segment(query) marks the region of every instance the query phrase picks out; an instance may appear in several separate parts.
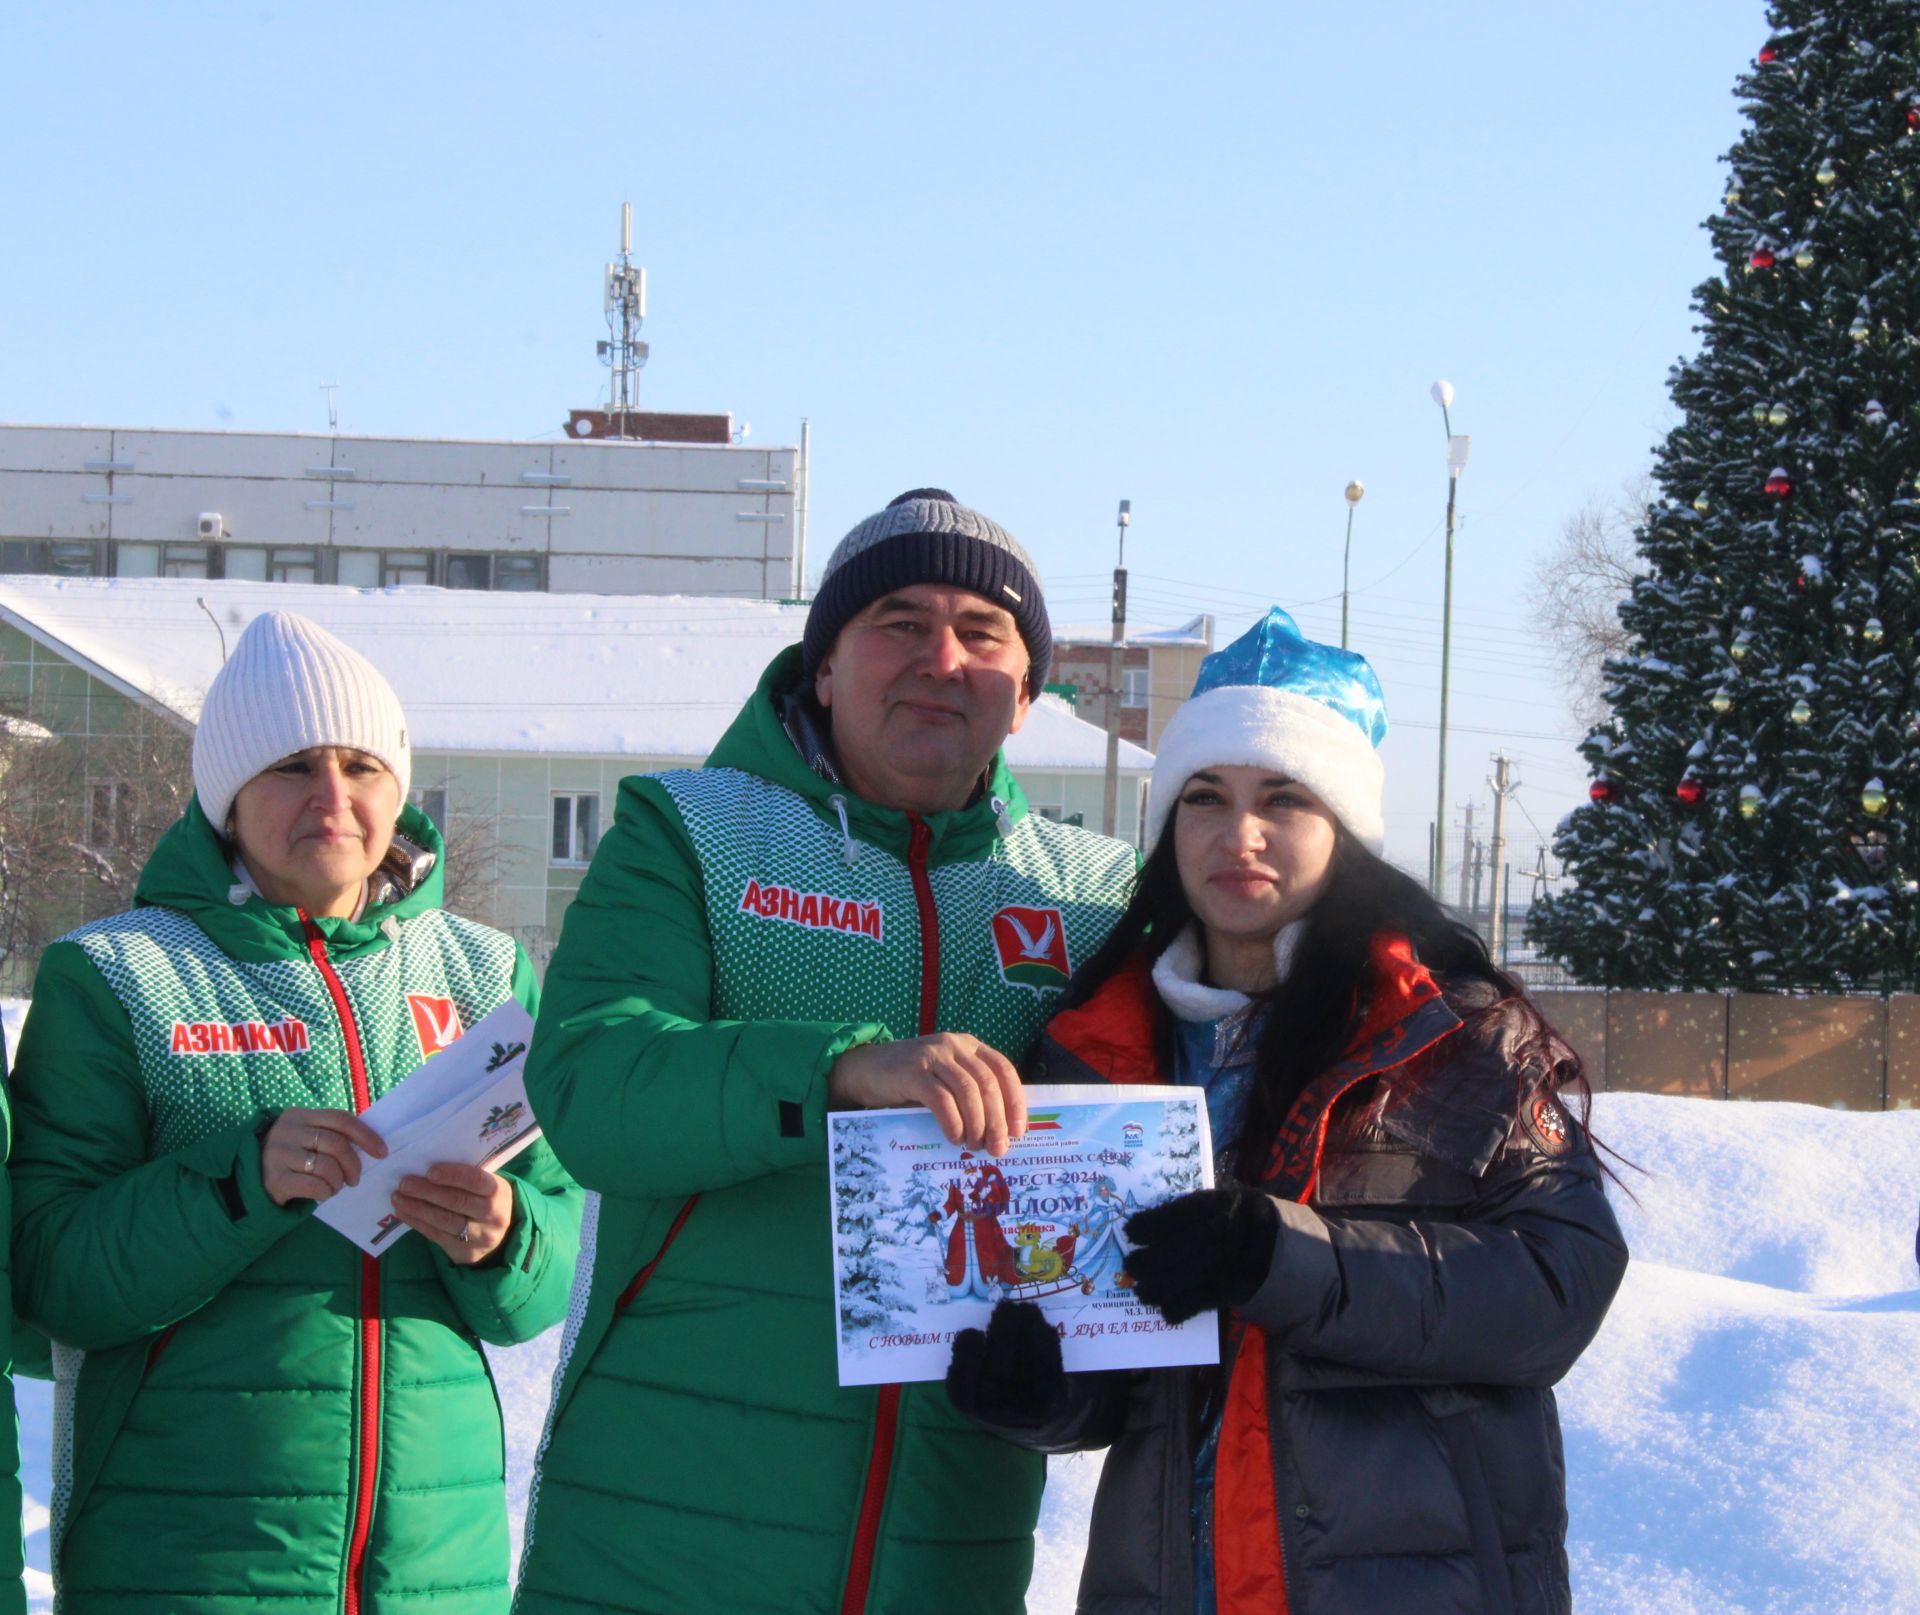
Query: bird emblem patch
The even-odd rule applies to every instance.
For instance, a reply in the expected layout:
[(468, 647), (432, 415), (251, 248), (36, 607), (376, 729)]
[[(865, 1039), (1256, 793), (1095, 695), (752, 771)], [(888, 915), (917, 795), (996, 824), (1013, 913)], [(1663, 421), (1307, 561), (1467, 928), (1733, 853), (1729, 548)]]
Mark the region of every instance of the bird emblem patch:
[(1003, 979), (1010, 984), (1040, 991), (1056, 991), (1066, 987), (1071, 969), (1064, 931), (1063, 917), (1059, 908), (1007, 905), (992, 915), (992, 934)]
[(410, 993), (406, 996), (423, 1057), (431, 1057), (447, 1048), (462, 1035), (463, 1029), (452, 998)]

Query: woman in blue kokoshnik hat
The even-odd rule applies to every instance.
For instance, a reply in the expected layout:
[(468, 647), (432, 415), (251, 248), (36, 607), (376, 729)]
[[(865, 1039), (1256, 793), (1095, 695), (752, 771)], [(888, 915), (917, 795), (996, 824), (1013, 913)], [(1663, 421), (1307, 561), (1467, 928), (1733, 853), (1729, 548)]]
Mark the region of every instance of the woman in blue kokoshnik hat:
[(1136, 1294), (1174, 1322), (1217, 1308), (1222, 1366), (1064, 1375), (1057, 1336), (1031, 1303), (1001, 1302), (989, 1325), (957, 1339), (947, 1387), (957, 1406), (1021, 1444), (1052, 1452), (1107, 1447), (1079, 1595), (1084, 1615), (1408, 1615), (1558, 1615), (1569, 1610), (1564, 1469), (1553, 1386), (1597, 1331), (1628, 1260), (1585, 1123), (1588, 1092), (1578, 1059), (1473, 934), (1382, 855), (1384, 695), (1364, 657), (1307, 640), (1279, 608), (1205, 662), (1192, 697), (1166, 728), (1151, 782), (1148, 859), (1113, 938), (1079, 970), (1027, 1067), (1043, 1082), (1170, 1081), (1204, 1088), (1217, 1153), (1215, 1186), (1136, 1213), (1125, 1223)]

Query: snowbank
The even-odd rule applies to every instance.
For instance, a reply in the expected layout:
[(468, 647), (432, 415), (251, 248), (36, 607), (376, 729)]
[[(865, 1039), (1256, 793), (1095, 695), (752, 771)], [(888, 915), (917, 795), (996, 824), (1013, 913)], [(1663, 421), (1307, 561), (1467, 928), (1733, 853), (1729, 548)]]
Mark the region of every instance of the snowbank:
[(1595, 1127), (1648, 1174), (1624, 1173), (1639, 1203), (1618, 1200), (1635, 1261), (1601, 1336), (1563, 1387), (1575, 1583), (1584, 1609), (1666, 1615), (1781, 1615), (1834, 1610), (1920, 1612), (1920, 1533), (1913, 1528), (1910, 1502), (1920, 1489), (1920, 1301), (1914, 1258), (1916, 1207), (1920, 1205), (1920, 1113), (1846, 1114), (1787, 1104), (1744, 1104), (1620, 1094), (1596, 1102)]
[[(1823, 1615), (1835, 1610), (1920, 1615), (1920, 1533), (1911, 1526), (1911, 1499), (1920, 1493), (1920, 1289), (1915, 1289), (1914, 1232), (1920, 1197), (1920, 1113), (1844, 1114), (1785, 1104), (1744, 1104), (1619, 1094), (1595, 1102), (1596, 1130), (1642, 1171), (1622, 1171), (1636, 1199), (1616, 1196), (1636, 1260), (1600, 1337), (1561, 1390), (1573, 1519), (1570, 1546), (1579, 1608), (1603, 1615)], [(1035, 1615), (1069, 1615), (1099, 1458), (1090, 1455), (1053, 1464), (1028, 1606)], [(511, 1509), (518, 1532), (556, 1344), (552, 1335), (494, 1358), (509, 1422)], [(20, 1397), (31, 1562), (46, 1565), (48, 1387), (25, 1382)], [(33, 1608), (51, 1608), (40, 1578)]]

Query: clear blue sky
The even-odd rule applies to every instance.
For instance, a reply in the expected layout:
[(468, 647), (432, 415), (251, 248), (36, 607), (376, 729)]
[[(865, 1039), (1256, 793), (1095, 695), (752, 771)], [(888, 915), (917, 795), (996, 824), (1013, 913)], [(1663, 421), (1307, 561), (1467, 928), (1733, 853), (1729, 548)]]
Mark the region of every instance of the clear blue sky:
[(901, 488), (937, 482), (1006, 523), (1036, 554), (1058, 619), (1104, 614), (1118, 497), (1133, 499), (1134, 617), (1164, 623), (1212, 608), (1231, 632), (1273, 600), (1336, 639), (1346, 481), (1366, 481), (1355, 537), (1355, 643), (1378, 663), (1397, 728), (1388, 738), (1390, 852), (1422, 870), (1432, 808), (1445, 469), (1434, 377), (1455, 382), (1454, 429), (1474, 436), (1458, 534), (1450, 796), (1484, 800), (1488, 753), (1517, 756), (1523, 845), (1583, 796), (1585, 779), (1551, 669), (1563, 652), (1528, 628), (1524, 580), (1565, 515), (1637, 473), (1671, 421), (1666, 367), (1694, 347), (1688, 292), (1713, 267), (1700, 221), (1717, 207), (1738, 115), (1730, 87), (1766, 33), (1759, 0), (1348, 5), (628, 6), (72, 4), (12, 8), (0, 33), (0, 420), (323, 431), (322, 381), (338, 382), (342, 429), (407, 435), (557, 436), (567, 411), (602, 396), (600, 275), (628, 199), (650, 285), (644, 401), (751, 420), (754, 442), (792, 442), (813, 421), (813, 553)]

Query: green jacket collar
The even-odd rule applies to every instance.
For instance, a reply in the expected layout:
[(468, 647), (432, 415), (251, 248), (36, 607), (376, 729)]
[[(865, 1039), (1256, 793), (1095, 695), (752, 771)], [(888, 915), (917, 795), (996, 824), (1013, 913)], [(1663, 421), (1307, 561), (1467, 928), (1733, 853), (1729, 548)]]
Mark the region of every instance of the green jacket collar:
[[(235, 880), (224, 845), (205, 817), (196, 794), (179, 820), (163, 834), (142, 872), (135, 896), (135, 906), (162, 906), (187, 915), (230, 957), (247, 963), (306, 955), (306, 936), (297, 909), (275, 905)], [(359, 920), (323, 917), (315, 921), (336, 958), (367, 951), (388, 943), (382, 924), (389, 919), (401, 922), (442, 904), (444, 846), (436, 827), (418, 807), (405, 805), (398, 826), (400, 834), (433, 854), (433, 867), (410, 893), (392, 902), (370, 906)]]
[[(839, 827), (839, 805), (844, 805), (850, 836), (904, 861), (913, 827), (906, 811), (874, 804), (818, 774), (802, 756), (780, 718), (780, 698), (800, 681), (801, 649), (795, 645), (779, 653), (763, 673), (757, 689), (710, 755), (707, 766), (742, 769), (804, 797), (821, 817)], [(978, 860), (988, 854), (1005, 826), (1008, 830), (1029, 812), (1028, 802), (1005, 762), (1004, 751), (997, 751), (986, 771), (985, 788), (976, 801), (960, 809), (923, 816), (930, 833), (929, 863)]]

